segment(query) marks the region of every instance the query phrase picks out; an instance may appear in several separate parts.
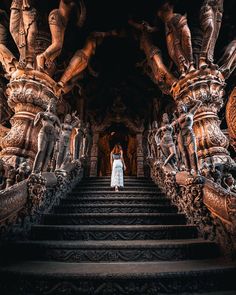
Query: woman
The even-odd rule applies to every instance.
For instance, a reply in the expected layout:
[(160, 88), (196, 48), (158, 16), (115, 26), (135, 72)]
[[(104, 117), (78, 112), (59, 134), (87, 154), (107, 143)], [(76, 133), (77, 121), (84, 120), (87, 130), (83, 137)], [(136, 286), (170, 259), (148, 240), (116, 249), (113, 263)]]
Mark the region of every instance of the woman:
[(123, 187), (124, 186), (123, 173), (123, 169), (126, 170), (126, 167), (124, 161), (123, 155), (123, 151), (121, 145), (117, 144), (116, 144), (113, 149), (110, 155), (110, 161), (112, 170), (111, 181), (111, 187), (115, 187), (115, 191), (119, 191), (119, 187)]

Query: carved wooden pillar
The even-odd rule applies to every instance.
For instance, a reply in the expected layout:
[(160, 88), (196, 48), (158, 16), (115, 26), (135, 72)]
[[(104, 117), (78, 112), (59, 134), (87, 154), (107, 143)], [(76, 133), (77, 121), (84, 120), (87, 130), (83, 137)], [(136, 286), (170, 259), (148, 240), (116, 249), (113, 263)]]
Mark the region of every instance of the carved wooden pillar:
[(220, 129), (220, 121), (218, 115), (219, 111), (223, 105), (223, 100), (225, 81), (220, 71), (207, 69), (205, 70), (197, 71), (191, 74), (186, 75), (185, 79), (181, 79), (173, 89), (173, 95), (177, 104), (184, 104), (190, 107), (194, 105), (196, 100), (202, 101), (202, 105), (196, 114), (194, 120), (194, 126), (193, 126), (197, 142), (199, 162), (200, 166), (205, 162), (212, 163), (224, 163), (231, 162), (232, 160), (227, 149), (229, 143), (227, 138)]
[(236, 152), (236, 87), (235, 87), (232, 92), (227, 103), (226, 110), (226, 119), (228, 127), (228, 131), (230, 139), (230, 143), (231, 145), (234, 149)]
[(97, 177), (98, 159), (98, 149), (99, 133), (98, 131), (94, 131), (93, 129), (93, 142), (91, 151), (90, 162), (90, 177)]
[(31, 165), (33, 163), (37, 150), (37, 138), (40, 127), (35, 128), (33, 124), (35, 116), (37, 113), (46, 109), (51, 99), (56, 99), (51, 87), (55, 82), (51, 79), (46, 83), (42, 83), (42, 75), (44, 74), (39, 73), (39, 77), (36, 78), (36, 72), (29, 76), (18, 71), (15, 78), (10, 81), (7, 88), (8, 102), (10, 108), (14, 111), (14, 115), (10, 121), (12, 126), (8, 134), (1, 141), (2, 150), (0, 156), (4, 161), (14, 166), (21, 160), (27, 159)]
[(143, 137), (142, 133), (137, 133), (136, 137), (137, 143), (137, 177), (144, 177), (144, 163), (143, 146)]

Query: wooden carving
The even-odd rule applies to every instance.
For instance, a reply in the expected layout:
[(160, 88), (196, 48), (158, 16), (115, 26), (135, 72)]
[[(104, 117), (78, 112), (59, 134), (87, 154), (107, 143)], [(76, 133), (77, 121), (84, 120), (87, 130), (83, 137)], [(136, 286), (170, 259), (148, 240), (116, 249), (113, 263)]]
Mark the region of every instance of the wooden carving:
[(236, 88), (234, 88), (229, 98), (226, 108), (226, 119), (228, 127), (229, 137), (230, 135), (231, 144), (236, 151)]
[(7, 47), (8, 39), (9, 18), (4, 10), (0, 10), (0, 62), (6, 73), (9, 76), (15, 71), (18, 63), (15, 57)]
[(162, 19), (165, 24), (166, 28), (166, 38), (168, 50), (169, 54), (171, 58), (175, 63), (181, 75), (181, 77), (185, 77), (186, 72), (190, 72), (195, 70), (193, 63), (193, 55), (191, 37), (191, 33), (188, 26), (186, 17), (182, 15), (174, 13), (174, 7), (167, 1), (161, 8), (158, 12), (158, 16)]
[(154, 82), (156, 82), (164, 93), (169, 94), (171, 87), (175, 84), (177, 80), (170, 72), (165, 65), (163, 61), (161, 56), (161, 52), (159, 48), (153, 45), (150, 34), (155, 31), (155, 28), (150, 27), (146, 22), (141, 23), (137, 23), (133, 20), (129, 20), (129, 24), (133, 27), (139, 32), (140, 38), (140, 45), (141, 49), (145, 52), (147, 59), (148, 65), (151, 67), (152, 71), (151, 75)]
[(19, 64), (21, 68), (34, 69), (35, 55), (35, 44), (37, 32), (37, 27), (36, 18), (37, 14), (36, 9), (31, 6), (31, 0), (13, 0), (11, 6), (10, 27), (10, 31), (13, 38), (18, 48), (20, 55), (20, 60)]
[[(41, 54), (37, 56), (37, 69), (43, 72), (45, 68), (50, 68), (53, 62), (61, 53), (63, 47), (65, 32), (70, 15), (72, 10), (76, 4), (74, 0), (60, 0), (59, 8), (52, 11), (51, 12), (48, 20), (52, 38), (52, 44)], [(82, 26), (85, 17), (86, 11), (85, 6), (83, 0), (80, 0), (80, 15), (78, 23), (79, 26)]]
[(87, 39), (84, 47), (76, 52), (72, 58), (68, 66), (60, 80), (58, 84), (62, 91), (65, 93), (72, 89), (70, 88), (72, 87), (67, 87), (69, 82), (74, 82), (78, 77), (87, 67), (90, 59), (95, 53), (97, 45), (100, 45), (104, 38), (106, 37), (113, 36), (117, 36), (117, 34), (114, 30), (110, 32), (95, 32), (91, 33)]
[(234, 39), (226, 48), (226, 49), (222, 57), (219, 62), (220, 67), (220, 71), (221, 71), (225, 78), (227, 78), (232, 74), (236, 67), (236, 39)]
[(216, 42), (218, 38), (222, 20), (223, 10), (223, 0), (204, 0), (204, 2), (200, 12), (200, 20), (201, 26), (203, 33), (203, 38), (200, 58), (199, 69), (203, 69), (208, 67), (208, 65), (212, 66), (214, 59), (214, 51)]

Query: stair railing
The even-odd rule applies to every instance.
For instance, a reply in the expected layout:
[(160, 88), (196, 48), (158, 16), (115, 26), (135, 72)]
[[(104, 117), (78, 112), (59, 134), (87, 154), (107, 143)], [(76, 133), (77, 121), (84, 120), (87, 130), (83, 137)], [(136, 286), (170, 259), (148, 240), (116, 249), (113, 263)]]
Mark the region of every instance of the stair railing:
[(30, 232), (31, 225), (40, 223), (42, 214), (50, 212), (53, 206), (58, 205), (61, 199), (67, 195), (72, 189), (83, 177), (83, 168), (80, 161), (76, 160), (69, 164), (64, 171), (48, 172), (40, 174), (31, 174), (29, 178), (14, 185), (4, 190), (0, 191), (0, 229), (1, 239), (27, 239)]

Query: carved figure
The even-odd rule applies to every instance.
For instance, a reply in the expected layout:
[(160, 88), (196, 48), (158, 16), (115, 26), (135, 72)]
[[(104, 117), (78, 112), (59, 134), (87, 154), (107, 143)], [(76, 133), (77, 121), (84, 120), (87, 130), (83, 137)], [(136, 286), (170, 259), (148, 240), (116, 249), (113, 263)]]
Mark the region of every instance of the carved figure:
[(27, 162), (24, 162), (20, 164), (16, 171), (16, 183), (18, 183), (28, 178), (30, 174), (31, 170), (30, 167)]
[(9, 166), (7, 170), (7, 174), (6, 172), (7, 176), (6, 183), (6, 188), (8, 188), (14, 185), (16, 181), (16, 169), (14, 167), (10, 166)]
[(233, 174), (228, 173), (226, 174), (225, 174), (222, 180), (222, 185), (226, 190), (231, 191), (235, 193), (236, 193), (236, 185), (235, 180), (232, 175)]
[(153, 121), (152, 125), (152, 129), (151, 144), (151, 154), (154, 159), (157, 159), (158, 157), (158, 155), (157, 148), (155, 135), (156, 135), (158, 129), (158, 125), (157, 121)]
[(65, 117), (64, 122), (61, 126), (61, 131), (59, 141), (59, 150), (56, 163), (56, 169), (61, 169), (61, 168), (65, 161), (68, 157), (70, 153), (69, 147), (70, 143), (70, 138), (73, 128), (77, 125), (80, 120), (78, 117), (77, 118), (74, 112), (72, 115), (68, 114)]
[(236, 67), (236, 39), (234, 39), (226, 48), (226, 49), (222, 57), (219, 61), (219, 65), (221, 65), (220, 69), (223, 74), (225, 78), (228, 78), (235, 69)]
[(5, 183), (5, 170), (3, 161), (0, 159), (0, 190), (4, 189)]
[(148, 126), (147, 142), (147, 148), (148, 154), (147, 158), (149, 159), (152, 158), (151, 148), (152, 140), (152, 130), (150, 122)]
[[(60, 55), (63, 47), (65, 32), (70, 15), (72, 10), (76, 7), (75, 5), (77, 1), (75, 0), (60, 0), (59, 8), (54, 10), (49, 14), (49, 18), (48, 20), (52, 38), (52, 43), (44, 52), (37, 56), (37, 66), (38, 70), (43, 71), (47, 68), (50, 68), (55, 59)], [(80, 14), (78, 24), (78, 26), (82, 26), (85, 18), (86, 13), (86, 9), (83, 0), (80, 0)]]
[(164, 126), (158, 129), (157, 134), (158, 136), (160, 133), (161, 137), (159, 144), (161, 150), (165, 158), (165, 160), (163, 166), (165, 166), (169, 163), (173, 168), (177, 169), (176, 164), (176, 157), (177, 159), (176, 152), (176, 148), (173, 139), (173, 126), (170, 124), (168, 115), (169, 114), (165, 113), (163, 115), (163, 122)]
[(7, 47), (8, 35), (9, 20), (8, 16), (5, 11), (0, 9), (0, 63), (1, 63), (3, 67), (5, 72), (7, 73), (7, 77), (9, 76), (15, 71), (18, 64), (18, 63), (15, 57)]
[(81, 120), (77, 122), (77, 126), (75, 126), (76, 135), (74, 136), (73, 149), (73, 159), (75, 160), (80, 159), (81, 155), (81, 153), (83, 146), (84, 131), (82, 121), (81, 123)]
[(197, 149), (195, 135), (193, 129), (193, 122), (194, 116), (200, 106), (201, 106), (202, 102), (200, 101), (196, 101), (196, 103), (194, 107), (193, 107), (188, 111), (186, 107), (184, 105), (180, 105), (178, 108), (179, 117), (178, 118), (173, 124), (174, 125), (178, 124), (180, 128), (180, 130), (178, 136), (178, 142), (180, 153), (183, 159), (185, 165), (185, 169), (189, 172), (191, 173), (191, 170), (193, 170), (194, 176), (199, 175), (198, 160), (197, 153)]
[(162, 20), (165, 24), (166, 28), (166, 38), (168, 51), (171, 58), (173, 60), (182, 76), (183, 77), (185, 76), (186, 72), (190, 71), (190, 72), (195, 70), (193, 60), (193, 55), (191, 37), (191, 33), (188, 26), (186, 16), (174, 13), (174, 6), (168, 2), (161, 7), (162, 8), (158, 11), (158, 15)]
[(117, 34), (114, 30), (110, 32), (95, 32), (91, 33), (87, 39), (84, 47), (76, 52), (72, 58), (68, 66), (63, 75), (58, 83), (58, 85), (61, 89), (63, 92), (67, 92), (66, 89), (66, 84), (77, 78), (81, 72), (83, 72), (87, 67), (89, 63), (90, 58), (95, 54), (96, 48), (99, 44), (100, 45), (104, 38), (110, 36), (117, 36)]
[(151, 69), (151, 73), (146, 69), (144, 69), (155, 83), (157, 83), (161, 89), (164, 93), (169, 94), (171, 87), (178, 81), (169, 71), (164, 64), (161, 56), (161, 52), (159, 48), (153, 45), (150, 35), (151, 33), (155, 32), (156, 28), (151, 27), (147, 22), (137, 23), (133, 20), (129, 20), (129, 24), (137, 30), (140, 34), (140, 48), (146, 53), (147, 59), (148, 64)]
[(83, 150), (83, 154), (82, 152), (83, 157), (88, 157), (89, 153), (92, 143), (92, 138), (90, 125), (89, 121), (86, 125), (86, 127), (84, 129), (84, 137)]
[(37, 25), (36, 20), (37, 14), (36, 9), (32, 7), (31, 0), (13, 0), (11, 6), (10, 27), (10, 31), (13, 38), (18, 48), (20, 55), (20, 59), (19, 66), (23, 68), (32, 69), (34, 68), (35, 54), (35, 44), (37, 32)]
[(203, 39), (200, 57), (199, 64), (199, 69), (203, 69), (209, 66), (208, 65), (212, 66), (214, 59), (214, 51), (216, 42), (218, 38), (222, 20), (223, 10), (223, 0), (204, 0), (203, 5), (200, 12), (200, 20), (201, 26), (203, 33)]
[(44, 112), (39, 112), (36, 116), (34, 122), (34, 126), (37, 126), (41, 121), (42, 126), (39, 132), (38, 137), (38, 151), (36, 156), (35, 159), (33, 167), (33, 172), (36, 173), (42, 172), (47, 170), (48, 164), (51, 157), (55, 142), (57, 133), (55, 129), (56, 127), (60, 128), (60, 122), (58, 118), (55, 113), (56, 113), (55, 103), (51, 102), (50, 102), (46, 111)]

